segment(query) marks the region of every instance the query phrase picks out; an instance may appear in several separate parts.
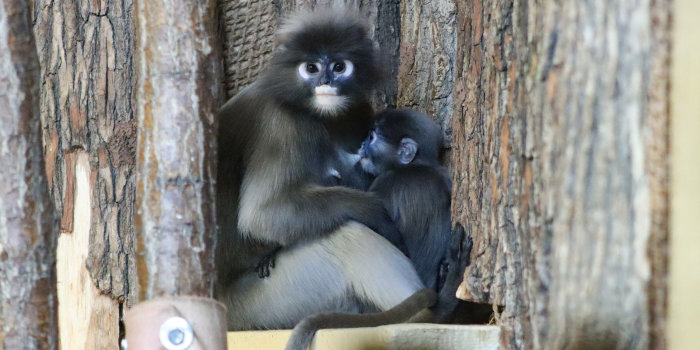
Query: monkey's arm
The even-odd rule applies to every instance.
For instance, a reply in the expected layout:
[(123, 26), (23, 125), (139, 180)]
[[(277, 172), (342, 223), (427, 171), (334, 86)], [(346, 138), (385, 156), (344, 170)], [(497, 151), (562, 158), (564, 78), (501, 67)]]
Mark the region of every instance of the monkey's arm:
[[(307, 184), (296, 187), (289, 186), (279, 191), (268, 191), (247, 189), (241, 197), (241, 209), (238, 226), (241, 232), (255, 239), (287, 246), (301, 241), (312, 240), (330, 233), (350, 220), (362, 223), (394, 243), (402, 245), (402, 238), (394, 223), (385, 210), (381, 201), (373, 194), (343, 187), (325, 187)], [(270, 194), (265, 198), (261, 196), (265, 192)]]

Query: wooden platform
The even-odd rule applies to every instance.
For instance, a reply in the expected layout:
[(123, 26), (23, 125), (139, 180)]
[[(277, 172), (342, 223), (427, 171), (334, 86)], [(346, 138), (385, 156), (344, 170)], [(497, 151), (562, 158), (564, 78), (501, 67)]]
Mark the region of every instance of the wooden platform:
[[(364, 328), (329, 330), (323, 330), (318, 333), (310, 349), (317, 350), (365, 350), (369, 349), (436, 350), (468, 349), (473, 350), (494, 350), (499, 349), (499, 326), (471, 326), (424, 324), (402, 324), (368, 328)], [(228, 348), (239, 350), (272, 350), (283, 349), (291, 332), (290, 330), (277, 330), (273, 331), (260, 331), (228, 332)]]

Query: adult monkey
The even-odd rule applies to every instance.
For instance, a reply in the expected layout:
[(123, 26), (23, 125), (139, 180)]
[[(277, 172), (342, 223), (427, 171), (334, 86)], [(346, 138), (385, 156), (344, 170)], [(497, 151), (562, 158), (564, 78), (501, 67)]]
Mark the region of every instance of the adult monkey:
[[(338, 147), (348, 152), (359, 145), (369, 129), (371, 110), (367, 101), (378, 72), (373, 45), (363, 21), (346, 9), (329, 9), (319, 12), (303, 14), (288, 22), (280, 31), (279, 46), (267, 71), (255, 82), (226, 103), (221, 110), (217, 196), (217, 212), (220, 228), (217, 258), (218, 278), (215, 295), (229, 308), (228, 329), (291, 328), (304, 317), (321, 312), (355, 312), (387, 310), (410, 298), (399, 307), (401, 314), (412, 314), (435, 303), (435, 293), (424, 286), (407, 258), (389, 242), (372, 230), (400, 245), (401, 236), (379, 200), (373, 194), (343, 187), (326, 186), (328, 174), (338, 163)], [(278, 265), (272, 275), (261, 279), (255, 271), (257, 264), (272, 254), (277, 256)], [(353, 175), (340, 173), (340, 179)]]

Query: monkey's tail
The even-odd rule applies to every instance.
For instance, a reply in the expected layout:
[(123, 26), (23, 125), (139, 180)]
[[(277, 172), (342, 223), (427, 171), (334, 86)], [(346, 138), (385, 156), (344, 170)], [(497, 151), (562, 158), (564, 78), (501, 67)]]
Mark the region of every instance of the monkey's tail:
[(431, 289), (425, 288), (416, 292), (399, 304), (388, 310), (376, 313), (358, 314), (334, 312), (330, 313), (322, 313), (306, 317), (295, 326), (291, 336), (286, 345), (285, 350), (306, 350), (310, 344), (317, 330), (322, 329), (372, 327), (389, 324), (405, 322), (423, 310), (432, 306), (436, 303), (437, 297), (435, 292)]

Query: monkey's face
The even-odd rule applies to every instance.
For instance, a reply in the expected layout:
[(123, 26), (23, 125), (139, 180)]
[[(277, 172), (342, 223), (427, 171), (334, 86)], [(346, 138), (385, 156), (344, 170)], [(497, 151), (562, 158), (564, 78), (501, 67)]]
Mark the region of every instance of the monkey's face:
[(312, 93), (309, 106), (324, 116), (333, 116), (341, 113), (346, 110), (349, 106), (351, 98), (347, 92), (345, 87), (349, 84), (354, 77), (355, 65), (351, 60), (339, 58), (330, 58), (325, 55), (314, 60), (304, 61), (297, 65), (297, 76)]
[(407, 136), (408, 126), (405, 124), (403, 129), (398, 125), (392, 125), (384, 119), (378, 119), (367, 137), (363, 142), (359, 152), (360, 158), (360, 164), (364, 171), (376, 176), (386, 171), (410, 164), (414, 161), (418, 152), (418, 144), (415, 139)]
[(359, 151), (360, 159), (360, 164), (364, 171), (376, 176), (394, 166), (397, 150), (397, 148), (383, 136), (379, 133), (377, 129), (372, 129), (368, 136), (363, 142)]
[(271, 68), (267, 73), (266, 87), (271, 95), (279, 101), (300, 111), (313, 113), (325, 118), (342, 118), (349, 109), (360, 104), (366, 103), (379, 79), (380, 73), (375, 47), (369, 36), (364, 22), (346, 14), (337, 13), (327, 16), (305, 18), (284, 26), (279, 36), (279, 46), (273, 58)]

